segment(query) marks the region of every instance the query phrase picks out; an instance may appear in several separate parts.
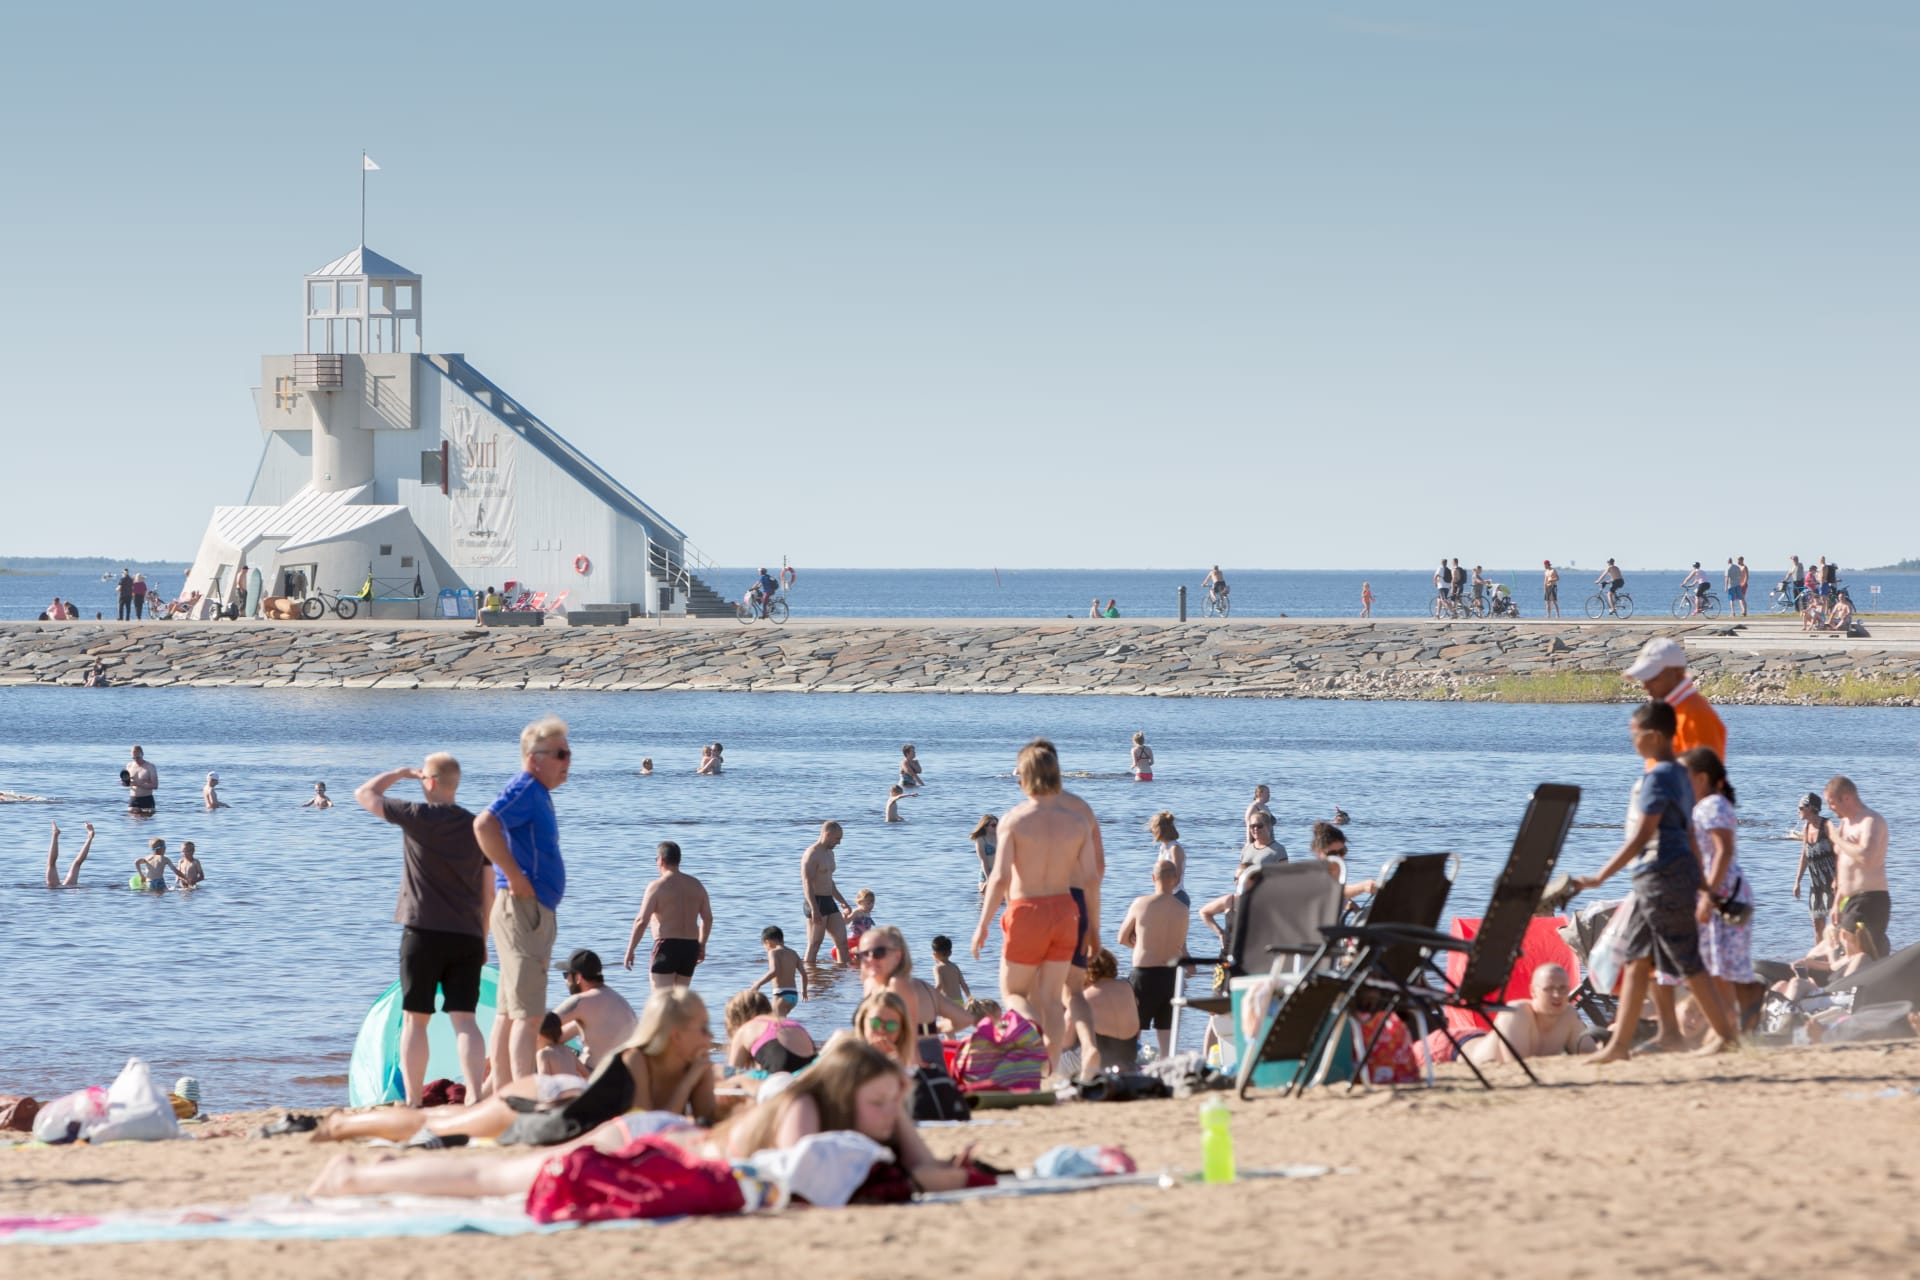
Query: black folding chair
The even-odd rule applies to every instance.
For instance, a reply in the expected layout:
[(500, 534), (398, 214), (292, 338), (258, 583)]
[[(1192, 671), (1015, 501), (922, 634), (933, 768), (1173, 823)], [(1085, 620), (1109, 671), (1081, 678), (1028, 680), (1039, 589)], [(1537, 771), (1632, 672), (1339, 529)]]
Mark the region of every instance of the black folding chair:
[[(1177, 964), (1225, 968), (1228, 979), (1267, 970), (1277, 955), (1313, 956), (1323, 943), (1321, 928), (1338, 921), (1342, 896), (1341, 883), (1319, 859), (1255, 867), (1241, 873), (1223, 952), (1215, 958), (1183, 956)], [(1227, 1013), (1231, 1006), (1230, 992), (1224, 987), (1216, 994), (1176, 997), (1173, 1003), (1173, 1023), (1169, 1042), (1177, 1045), (1180, 1010), (1187, 1007), (1211, 1015)]]
[[(1464, 941), (1442, 930), (1390, 923), (1360, 929), (1385, 945), (1414, 947), (1421, 956), (1417, 966), (1388, 998), (1396, 1011), (1434, 1016), (1449, 1041), (1485, 1087), (1492, 1088), (1477, 1066), (1463, 1055), (1444, 1014), (1449, 1007), (1468, 1011), (1497, 1036), (1531, 1081), (1538, 1081), (1522, 1056), (1495, 1023), (1495, 1015), (1506, 1009), (1502, 999), (1572, 822), (1581, 794), (1578, 787), (1543, 783), (1534, 791), (1475, 937)], [(1458, 985), (1450, 982), (1440, 958), (1448, 953), (1465, 953), (1466, 962)]]
[[(1390, 863), (1361, 925), (1327, 925), (1320, 930), (1325, 941), (1306, 966), (1306, 973), (1268, 1015), (1251, 1049), (1241, 1060), (1237, 1075), (1238, 1090), (1243, 1099), (1251, 1087), (1255, 1068), (1270, 1060), (1299, 1060), (1299, 1066), (1282, 1094), (1300, 1092), (1330, 1064), (1333, 1044), (1355, 1003), (1367, 994), (1403, 990), (1423, 963), (1423, 946), (1385, 936), (1385, 926), (1404, 925), (1431, 930), (1444, 907), (1459, 862), (1453, 853), (1406, 856)], [(1374, 1045), (1370, 1040), (1355, 1069), (1355, 1081)]]

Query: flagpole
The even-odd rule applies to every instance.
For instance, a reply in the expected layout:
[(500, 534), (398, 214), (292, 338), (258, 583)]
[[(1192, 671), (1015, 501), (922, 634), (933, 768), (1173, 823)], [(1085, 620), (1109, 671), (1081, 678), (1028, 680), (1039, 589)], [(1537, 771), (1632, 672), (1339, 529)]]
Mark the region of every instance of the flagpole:
[(360, 247), (365, 248), (366, 196), (366, 168), (367, 152), (363, 149), (362, 156), (360, 206)]

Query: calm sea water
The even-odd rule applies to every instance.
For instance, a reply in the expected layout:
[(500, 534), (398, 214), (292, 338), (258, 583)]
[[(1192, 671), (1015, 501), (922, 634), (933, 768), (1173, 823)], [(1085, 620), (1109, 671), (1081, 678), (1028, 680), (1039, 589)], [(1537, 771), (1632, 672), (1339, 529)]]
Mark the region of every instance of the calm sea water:
[[(1200, 585), (1206, 566), (1186, 571), (1070, 569), (887, 570), (801, 569), (789, 598), (796, 617), (1084, 617), (1093, 598), (1114, 599), (1127, 617), (1173, 617), (1180, 585), (1188, 587), (1189, 617), (1200, 616)], [(1428, 616), (1432, 570), (1327, 571), (1246, 571), (1227, 566), (1235, 617), (1346, 617), (1358, 614), (1361, 583), (1370, 582), (1375, 595), (1374, 615), (1382, 617)], [(114, 585), (92, 574), (0, 574), (0, 618), (33, 619), (57, 596), (78, 602), (85, 616), (115, 617)], [(1859, 608), (1870, 611), (1920, 611), (1920, 574), (1851, 574), (1845, 576)], [(1626, 570), (1640, 615), (1666, 615), (1686, 570)], [(1487, 577), (1509, 584), (1526, 618), (1542, 617), (1539, 568), (1488, 566)], [(1567, 615), (1579, 618), (1599, 567), (1563, 568), (1562, 607)], [(709, 584), (726, 596), (737, 597), (756, 577), (755, 567), (712, 570)], [(1755, 569), (1750, 602), (1755, 612), (1767, 612), (1767, 592), (1781, 577), (1780, 569)], [(142, 567), (169, 598), (178, 593), (186, 566)]]
[[(1358, 872), (1399, 853), (1454, 849), (1463, 859), (1453, 910), (1478, 916), (1533, 783), (1551, 779), (1587, 789), (1564, 865), (1591, 870), (1615, 847), (1635, 767), (1625, 736), (1626, 708), (912, 695), (375, 693), (371, 691), (0, 689), (0, 788), (54, 797), (56, 803), (0, 805), (0, 971), (8, 975), (18, 1031), (0, 1054), (0, 1092), (49, 1094), (109, 1079), (130, 1053), (147, 1057), (160, 1077), (199, 1075), (210, 1107), (338, 1104), (350, 1047), (367, 1005), (395, 977), (398, 833), (350, 805), (353, 786), (379, 770), (452, 748), (466, 765), (465, 802), (483, 805), (511, 773), (519, 726), (551, 709), (573, 723), (574, 779), (556, 795), (571, 874), (557, 951), (592, 946), (610, 963), (615, 986), (638, 1005), (647, 981), (616, 966), (659, 839), (675, 839), (712, 894), (719, 926), (696, 985), (716, 1006), (763, 971), (758, 932), (772, 922), (801, 938), (797, 860), (822, 818), (844, 822), (840, 885), (875, 889), (880, 920), (901, 924), (921, 965), (935, 932), (966, 942), (977, 915), (976, 862), (965, 835), (976, 817), (1018, 801), (1010, 770), (1019, 743), (1050, 734), (1104, 822), (1111, 866), (1103, 910), (1112, 923), (1147, 882), (1154, 850), (1142, 826), (1162, 806), (1175, 812), (1191, 855), (1189, 886), (1197, 903), (1228, 889), (1250, 786), (1270, 782), (1283, 841), (1303, 855), (1311, 822), (1345, 806)], [(1920, 821), (1920, 782), (1912, 765), (1920, 714), (1906, 709), (1737, 708), (1727, 711), (1743, 817), (1741, 856), (1759, 891), (1758, 954), (1799, 955), (1812, 933), (1789, 891), (1797, 848), (1784, 837), (1798, 795), (1847, 770), (1894, 826), (1895, 939), (1915, 937), (1908, 906), (1920, 887), (1905, 837)], [(123, 887), (149, 836), (196, 840), (211, 878), (199, 892), (144, 896)], [(79, 891), (49, 892), (40, 884), (49, 820), (65, 827), (63, 858), (77, 848), (84, 819), (100, 831)], [(128, 818), (115, 777), (131, 742), (142, 742), (162, 773), (159, 817)], [(901, 741), (917, 743), (932, 781), (896, 827), (878, 821)], [(821, 1035), (849, 1019), (855, 980), (833, 975), (799, 1017)], [(1136, 728), (1156, 747), (1158, 780), (1137, 785), (1121, 773)], [(700, 742), (724, 741), (730, 770), (720, 778), (693, 776)], [(981, 962), (959, 958), (977, 990), (996, 987), (997, 929)], [(219, 770), (231, 810), (198, 811), (199, 780)], [(324, 779), (343, 807), (320, 813), (296, 807)], [(641, 755), (656, 759), (655, 777), (634, 776)]]

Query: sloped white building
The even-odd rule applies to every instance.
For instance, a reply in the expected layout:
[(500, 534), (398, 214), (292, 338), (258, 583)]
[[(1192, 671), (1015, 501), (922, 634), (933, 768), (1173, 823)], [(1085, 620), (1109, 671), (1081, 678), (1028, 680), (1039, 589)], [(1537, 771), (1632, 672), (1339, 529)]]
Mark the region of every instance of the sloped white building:
[(362, 246), (304, 277), (304, 352), (264, 356), (256, 409), (265, 448), (244, 506), (216, 507), (185, 585), (223, 604), (232, 600), (242, 569), (259, 570), (265, 595), (302, 595), (305, 587), (357, 595), (371, 577), (374, 598), (409, 612), (416, 596), (428, 606), (442, 589), (519, 586), (576, 604), (617, 602), (648, 613), (680, 613), (719, 601), (691, 571), (685, 534), (485, 377), (460, 354), (426, 354), (421, 343), (421, 276)]

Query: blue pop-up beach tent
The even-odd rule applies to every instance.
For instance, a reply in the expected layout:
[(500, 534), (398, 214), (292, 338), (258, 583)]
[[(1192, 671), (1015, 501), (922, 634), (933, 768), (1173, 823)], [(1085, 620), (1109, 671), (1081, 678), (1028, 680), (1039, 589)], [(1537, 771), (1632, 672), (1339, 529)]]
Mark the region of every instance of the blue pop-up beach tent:
[[(349, 1066), (348, 1106), (365, 1107), (405, 1099), (399, 1054), (402, 1017), (400, 984), (396, 981), (372, 1004), (357, 1037)], [(452, 1021), (438, 1012), (429, 1021), (429, 1058), (425, 1080), (462, 1078)], [(492, 966), (483, 967), (479, 1002), (475, 1013), (483, 1035), (490, 1031), (496, 1012), (498, 970)]]

